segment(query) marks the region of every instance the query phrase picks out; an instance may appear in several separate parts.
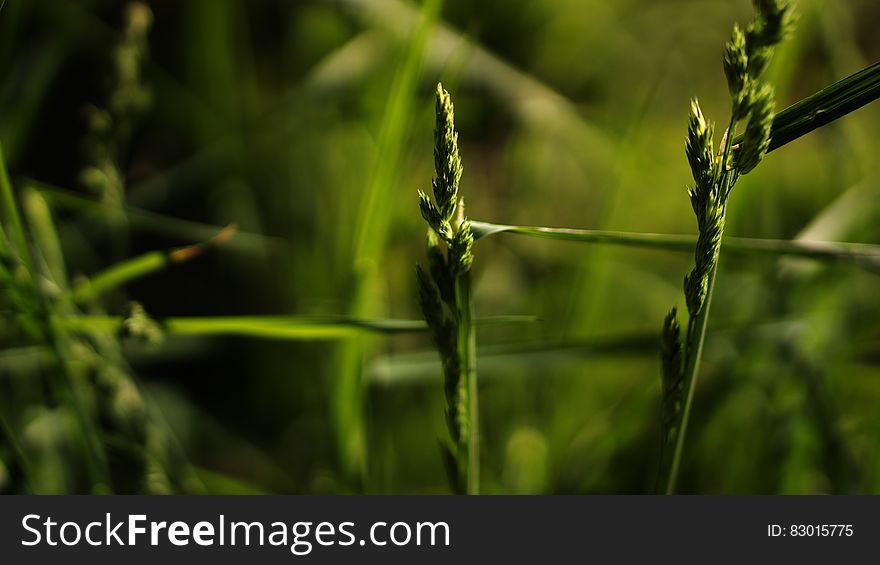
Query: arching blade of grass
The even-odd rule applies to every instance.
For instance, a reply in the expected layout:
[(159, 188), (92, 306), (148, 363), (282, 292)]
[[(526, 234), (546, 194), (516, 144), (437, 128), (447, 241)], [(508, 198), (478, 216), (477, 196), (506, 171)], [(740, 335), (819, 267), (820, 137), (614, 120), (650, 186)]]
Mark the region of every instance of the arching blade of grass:
[[(697, 237), (690, 235), (625, 232), (563, 228), (507, 225), (473, 221), (471, 225), (476, 239), (500, 233), (509, 233), (531, 237), (588, 243), (616, 245), (687, 252), (692, 252)], [(880, 245), (850, 243), (726, 237), (724, 243), (726, 252), (745, 254), (788, 255), (824, 261), (851, 261), (865, 266), (876, 267), (880, 266)]]
[(121, 262), (111, 266), (80, 283), (66, 296), (75, 303), (80, 304), (86, 303), (107, 292), (134, 280), (138, 279), (160, 270), (169, 265), (183, 263), (200, 255), (213, 246), (222, 244), (235, 234), (236, 228), (233, 224), (222, 229), (213, 237), (206, 241), (170, 251), (153, 251)]
[[(410, 120), (414, 113), (414, 99), (427, 41), (440, 10), (441, 0), (429, 0), (423, 4), (418, 23), (413, 29), (390, 88), (381, 123), (377, 144), (376, 159), (365, 187), (359, 213), (356, 219), (352, 247), (353, 287), (347, 312), (353, 317), (360, 318), (372, 315), (372, 297), (377, 287), (377, 279), (384, 250), (399, 198), (394, 192), (405, 149)], [(363, 358), (370, 345), (359, 338), (343, 343), (334, 361), (332, 392), (332, 412), (337, 440), (337, 451), (345, 478), (354, 488), (363, 489), (367, 462), (366, 435), (364, 416)]]
[[(328, 316), (317, 317), (301, 316), (232, 316), (228, 317), (175, 317), (159, 320), (168, 335), (200, 337), (232, 336), (301, 341), (342, 339), (358, 334), (370, 333), (387, 336), (428, 332), (428, 328), (424, 320), (408, 319), (391, 319), (359, 320)], [(31, 346), (0, 349), (0, 373), (13, 374), (36, 370), (39, 366), (52, 360), (52, 352), (48, 347)], [(67, 331), (84, 332), (116, 333), (122, 329), (124, 318), (119, 316), (99, 315), (58, 315), (55, 319)], [(480, 328), (539, 323), (538, 317), (526, 315), (510, 315), (476, 318), (475, 325)], [(431, 352), (431, 359), (436, 358), (436, 352)], [(523, 350), (518, 347), (513, 351)], [(150, 356), (157, 354), (151, 351)]]
[[(874, 101), (880, 97), (880, 61), (847, 77), (795, 103), (775, 115), (771, 131), (771, 139), (768, 152), (777, 149)], [(734, 150), (737, 150), (742, 141), (742, 135), (734, 139)]]
[[(172, 317), (158, 320), (162, 328), (168, 335), (209, 336), (235, 336), (287, 340), (332, 340), (349, 338), (365, 334), (376, 334), (387, 335), (425, 332), (428, 328), (423, 320), (391, 319), (370, 320), (339, 317), (257, 316), (231, 316), (227, 317)], [(86, 332), (119, 332), (122, 328), (125, 318), (117, 316), (83, 316), (57, 316), (56, 321), (68, 330)], [(499, 316), (475, 320), (478, 326), (488, 326), (509, 324), (532, 323), (537, 319), (531, 316)]]

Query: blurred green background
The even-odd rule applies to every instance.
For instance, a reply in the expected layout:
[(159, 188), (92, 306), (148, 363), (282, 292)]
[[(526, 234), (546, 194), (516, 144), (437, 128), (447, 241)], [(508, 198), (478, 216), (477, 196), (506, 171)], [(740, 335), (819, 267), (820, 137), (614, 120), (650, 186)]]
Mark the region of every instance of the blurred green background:
[[(620, 0), (444, 1), (436, 21), (420, 16), (421, 4), (402, 0), (149, 0), (153, 18), (138, 65), (145, 94), (114, 157), (123, 183), (116, 193), (95, 191), (83, 174), (96, 152), (89, 106), (105, 106), (119, 88), (119, 44), (125, 45), (126, 1), (8, 0), (0, 13), (0, 139), (15, 186), (32, 183), (68, 197), (49, 198), (69, 274), (89, 275), (135, 254), (193, 243), (234, 222), (240, 233), (204, 255), (119, 288), (101, 301), (102, 310), (119, 316), (134, 299), (152, 316), (299, 315), (419, 319), (413, 266), (424, 259), (424, 226), (415, 191), (431, 186), (434, 86), (441, 79), (455, 102), (464, 168), (462, 190), (471, 219), (502, 223), (664, 233), (696, 232), (685, 185), (690, 179), (683, 143), (689, 99), (698, 95), (709, 118), (726, 124), (730, 105), (720, 59), (732, 25), (752, 17), (748, 0)], [(539, 321), (479, 329), (483, 491), (491, 493), (652, 493), (658, 469), (660, 430), (658, 335), (668, 307), (682, 303), (681, 281), (694, 259), (685, 253), (547, 241), (500, 235), (477, 242), (474, 275), (478, 316), (536, 315)], [(446, 436), (440, 364), (426, 334), (307, 341), (167, 335), (160, 347), (123, 343), (126, 363), (179, 452), (195, 471), (186, 492), (369, 493), (448, 493), (438, 442)], [(724, 254), (679, 486), (686, 493), (876, 493), (880, 491), (880, 336), (877, 272), (850, 265)], [(880, 241), (879, 109), (875, 104), (772, 153), (732, 194), (726, 235), (870, 243)], [(874, 0), (799, 0), (797, 33), (777, 51), (769, 73), (781, 108), (880, 58), (880, 5)], [(5, 356), (0, 362), (0, 404), (10, 410), (16, 387), (31, 386), (27, 371)], [(83, 491), (83, 486), (62, 480), (37, 491)], [(364, 401), (345, 387), (361, 375)], [(40, 465), (71, 466), (64, 452)], [(20, 489), (9, 471), (0, 491)]]

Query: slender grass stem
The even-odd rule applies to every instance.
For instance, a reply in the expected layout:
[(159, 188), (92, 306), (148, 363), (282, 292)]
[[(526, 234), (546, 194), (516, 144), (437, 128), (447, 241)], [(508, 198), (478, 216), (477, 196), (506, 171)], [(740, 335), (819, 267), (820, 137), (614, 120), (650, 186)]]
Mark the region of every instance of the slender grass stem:
[[(719, 242), (714, 254), (712, 268), (708, 278), (705, 297), (702, 307), (696, 317), (690, 316), (685, 344), (685, 356), (683, 378), (685, 390), (685, 399), (675, 438), (675, 443), (665, 489), (666, 494), (670, 495), (675, 493), (686, 435), (699, 373), (699, 369), (716, 279), (723, 235), (724, 217), (726, 213), (726, 205), (722, 204), (722, 219), (720, 223)], [(721, 157), (721, 178), (719, 182), (720, 193), (725, 201), (736, 178), (736, 170), (727, 168), (734, 137), (736, 124), (735, 114), (732, 114), (724, 140), (724, 145)]]
[(458, 357), (460, 366), (461, 387), (466, 389), (468, 433), (466, 439), (467, 444), (466, 487), (467, 494), (479, 494), (480, 488), (479, 407), (478, 386), (476, 364), (476, 334), (474, 320), (474, 306), (471, 291), (471, 278), (469, 270), (456, 278), (456, 303), (458, 319), (457, 330)]
[(677, 433), (665, 488), (665, 493), (669, 495), (674, 494), (678, 478), (687, 428), (690, 417), (699, 370), (699, 365), (704, 344), (709, 312), (717, 273), (717, 261), (709, 279), (706, 297), (704, 305), (696, 319), (690, 321), (688, 328), (686, 363), (684, 371), (686, 392), (684, 405)]

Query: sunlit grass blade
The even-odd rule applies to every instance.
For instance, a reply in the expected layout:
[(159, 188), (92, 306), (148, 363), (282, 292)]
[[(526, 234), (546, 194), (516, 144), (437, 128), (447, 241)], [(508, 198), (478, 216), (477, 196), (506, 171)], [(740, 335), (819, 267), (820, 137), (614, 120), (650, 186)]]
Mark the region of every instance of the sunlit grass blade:
[(75, 303), (80, 304), (86, 303), (107, 292), (125, 284), (161, 270), (169, 265), (182, 263), (199, 256), (211, 247), (222, 244), (230, 239), (235, 234), (236, 228), (233, 224), (222, 229), (209, 240), (171, 251), (154, 251), (117, 263), (77, 284), (69, 296)]
[[(296, 316), (220, 316), (216, 317), (170, 317), (159, 320), (162, 328), (168, 335), (195, 336), (234, 336), (286, 340), (335, 340), (366, 334), (381, 334), (385, 335), (427, 332), (426, 322), (420, 320), (396, 319), (378, 319), (372, 320), (330, 316), (320, 317)], [(57, 317), (56, 321), (68, 330), (84, 332), (119, 332), (125, 319), (118, 316), (99, 316), (83, 315)], [(533, 323), (537, 319), (531, 316), (499, 316), (475, 320), (478, 326), (492, 326), (510, 324)]]
[[(500, 233), (510, 233), (530, 237), (587, 243), (604, 244), (687, 252), (692, 252), (697, 237), (689, 235), (628, 232), (528, 226), (506, 225), (472, 221), (471, 225), (476, 239)], [(880, 266), (880, 245), (852, 243), (725, 237), (724, 242), (726, 252), (743, 254), (788, 255), (824, 261), (851, 261), (865, 266), (876, 267)]]

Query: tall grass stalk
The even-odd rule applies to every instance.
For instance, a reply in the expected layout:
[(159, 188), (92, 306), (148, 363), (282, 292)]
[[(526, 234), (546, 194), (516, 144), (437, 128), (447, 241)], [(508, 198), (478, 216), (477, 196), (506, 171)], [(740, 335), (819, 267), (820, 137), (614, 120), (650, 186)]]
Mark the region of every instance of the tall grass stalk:
[[(789, 8), (782, 0), (754, 0), (755, 17), (745, 30), (736, 25), (724, 53), (723, 66), (732, 100), (729, 124), (723, 135), (718, 154), (714, 150), (713, 127), (704, 117), (696, 99), (692, 101), (686, 146), (686, 153), (695, 183), (688, 191), (698, 226), (694, 269), (684, 278), (684, 292), (688, 315), (687, 329), (682, 337), (675, 307), (665, 318), (662, 335), (662, 429), (664, 456), (671, 447), (670, 461), (661, 458), (661, 475), (665, 494), (674, 494), (679, 475), (686, 434), (692, 408), (712, 297), (717, 276), (718, 263), (729, 195), (739, 176), (749, 173), (760, 163), (770, 146), (774, 112), (774, 91), (760, 79), (769, 62), (774, 48), (790, 30), (792, 20)], [(737, 124), (748, 118), (748, 122), (734, 156), (733, 148)]]
[(458, 197), (462, 167), (454, 121), (454, 109), (449, 93), (438, 83), (436, 94), (436, 121), (434, 135), (435, 176), (433, 182), (433, 199), (419, 190), (420, 211), (428, 226), (427, 234), (429, 269), (416, 268), (421, 309), (430, 328), (444, 368), (446, 401), (446, 418), (451, 440), (444, 450), (453, 489), (457, 492), (479, 494), (479, 451), (478, 392), (476, 368), (476, 344), (471, 276), (473, 235), (469, 220), (465, 217), (464, 201)]

